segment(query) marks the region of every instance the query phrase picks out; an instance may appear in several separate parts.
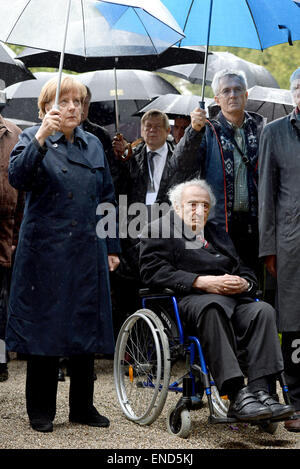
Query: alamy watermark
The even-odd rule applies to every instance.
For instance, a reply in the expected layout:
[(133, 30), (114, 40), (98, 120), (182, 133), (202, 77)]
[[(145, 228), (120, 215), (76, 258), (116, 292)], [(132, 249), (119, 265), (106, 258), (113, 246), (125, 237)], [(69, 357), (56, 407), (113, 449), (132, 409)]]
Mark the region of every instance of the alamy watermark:
[[(96, 226), (96, 232), (98, 237), (102, 239), (108, 238), (112, 239), (119, 238), (121, 239), (128, 238), (136, 239), (141, 237), (143, 231), (143, 237), (170, 239), (171, 237), (176, 238), (180, 238), (184, 235), (186, 242), (186, 248), (191, 249), (202, 247), (201, 241), (195, 237), (193, 230), (186, 224), (181, 221), (186, 218), (183, 213), (183, 217), (175, 216), (169, 204), (165, 202), (160, 204), (156, 203), (149, 205), (137, 202), (129, 205), (127, 195), (119, 195), (118, 209), (113, 203), (101, 203), (97, 206), (96, 215), (101, 216)], [(160, 219), (159, 228), (157, 223), (150, 223)], [(171, 233), (171, 226), (174, 227)], [(148, 225), (148, 229), (144, 228)]]

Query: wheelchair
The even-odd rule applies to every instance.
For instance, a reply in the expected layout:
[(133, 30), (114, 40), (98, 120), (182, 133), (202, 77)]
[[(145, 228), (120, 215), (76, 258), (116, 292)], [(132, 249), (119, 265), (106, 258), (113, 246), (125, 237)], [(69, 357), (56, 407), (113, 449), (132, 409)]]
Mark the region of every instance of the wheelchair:
[[(120, 329), (117, 340), (114, 358), (114, 379), (117, 396), (121, 408), (127, 419), (140, 425), (150, 425), (158, 418), (164, 407), (169, 392), (181, 393), (181, 396), (176, 405), (167, 412), (167, 429), (170, 434), (183, 438), (187, 438), (191, 430), (191, 411), (201, 409), (204, 404), (203, 400), (204, 394), (207, 398), (209, 413), (208, 422), (214, 424), (229, 424), (240, 423), (235, 419), (227, 417), (229, 402), (226, 396), (220, 396), (205, 361), (200, 342), (197, 337), (184, 334), (175, 294), (172, 290), (166, 289), (160, 293), (152, 292), (148, 289), (143, 289), (139, 291), (142, 301), (142, 308), (127, 318)], [(256, 423), (262, 431), (273, 434), (277, 430), (278, 423), (265, 420)], [(182, 375), (170, 383), (171, 370), (177, 361), (185, 363)], [(282, 374), (279, 378), (285, 403), (290, 404), (287, 385)]]

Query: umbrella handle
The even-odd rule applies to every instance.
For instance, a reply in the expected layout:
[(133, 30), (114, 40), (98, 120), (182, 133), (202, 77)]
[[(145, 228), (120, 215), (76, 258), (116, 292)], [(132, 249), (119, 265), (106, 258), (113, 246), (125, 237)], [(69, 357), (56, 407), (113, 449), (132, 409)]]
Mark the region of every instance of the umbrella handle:
[[(55, 103), (52, 107), (52, 109), (60, 110), (59, 109), (59, 105)], [(52, 134), (52, 136), (56, 134), (55, 130), (54, 132), (53, 130), (51, 136)]]
[(199, 101), (199, 105), (200, 109), (205, 109), (205, 101), (203, 100), (201, 101)]

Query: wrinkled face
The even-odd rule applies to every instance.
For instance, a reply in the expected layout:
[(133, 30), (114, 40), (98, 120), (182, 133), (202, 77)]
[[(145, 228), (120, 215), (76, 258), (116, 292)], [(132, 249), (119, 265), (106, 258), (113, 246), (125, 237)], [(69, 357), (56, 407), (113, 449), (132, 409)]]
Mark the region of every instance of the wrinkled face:
[(163, 119), (159, 116), (152, 116), (147, 119), (141, 126), (141, 135), (148, 146), (153, 151), (158, 149), (164, 145), (170, 132), (170, 128), (166, 129)]
[(184, 220), (185, 224), (191, 228), (197, 233), (201, 231), (204, 227), (207, 221), (210, 209), (210, 197), (207, 191), (198, 186), (191, 185), (183, 189), (182, 194), (180, 207), (174, 208), (180, 217)]
[(190, 120), (187, 118), (181, 117), (179, 117), (174, 120), (174, 125), (172, 130), (172, 134), (174, 138), (176, 144), (178, 143), (183, 136), (186, 128), (187, 128), (190, 123)]
[(296, 79), (298, 80), (294, 80), (292, 84), (292, 93), (293, 99), (298, 108), (300, 109), (300, 79)]
[[(60, 131), (67, 135), (71, 133), (81, 122), (82, 112), (82, 104), (80, 96), (78, 92), (74, 90), (67, 93), (61, 95), (59, 101), (59, 109), (61, 113), (61, 124)], [(46, 113), (52, 108), (54, 104), (54, 100), (46, 105), (45, 107)]]
[(238, 77), (232, 76), (226, 76), (221, 78), (219, 84), (219, 90), (218, 94), (214, 98), (217, 104), (220, 106), (223, 113), (228, 115), (233, 114), (244, 111), (247, 100), (248, 94), (244, 88)]

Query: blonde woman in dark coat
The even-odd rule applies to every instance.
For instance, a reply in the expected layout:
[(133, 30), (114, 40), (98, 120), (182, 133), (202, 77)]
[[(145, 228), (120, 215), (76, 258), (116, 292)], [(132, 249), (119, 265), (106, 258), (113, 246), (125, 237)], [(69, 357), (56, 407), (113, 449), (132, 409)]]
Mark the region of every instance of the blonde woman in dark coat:
[(96, 211), (100, 203), (109, 203), (112, 207), (116, 206), (113, 184), (102, 145), (96, 137), (79, 128), (86, 87), (72, 77), (63, 77), (61, 84), (58, 110), (53, 107), (57, 84), (56, 79), (50, 81), (42, 89), (39, 100), (40, 115), (43, 124), (25, 130), (11, 155), (9, 171), (10, 184), (17, 189), (26, 191), (26, 203), (12, 279), (7, 336), (7, 343), (10, 349), (28, 355), (26, 390), (26, 403), (31, 427), (38, 431), (52, 431), (56, 408), (57, 381), (60, 357), (70, 357), (70, 421), (95, 426), (109, 426), (109, 420), (99, 414), (93, 404), (94, 353), (113, 353), (114, 345), (110, 298), (109, 271), (115, 269), (118, 264), (119, 240), (115, 237), (98, 237), (96, 231), (99, 220)]

